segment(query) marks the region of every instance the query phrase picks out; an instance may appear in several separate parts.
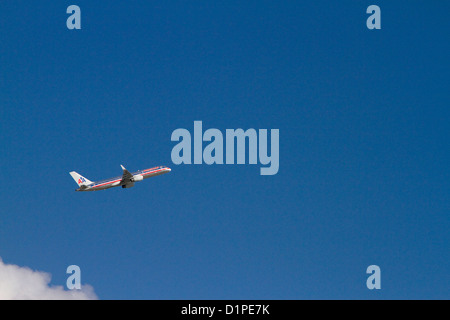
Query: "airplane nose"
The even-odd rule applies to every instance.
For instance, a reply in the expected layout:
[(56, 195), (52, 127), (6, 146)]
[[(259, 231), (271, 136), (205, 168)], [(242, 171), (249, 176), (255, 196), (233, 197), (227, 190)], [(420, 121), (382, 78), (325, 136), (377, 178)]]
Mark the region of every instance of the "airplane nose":
[(170, 172), (172, 170), (170, 168), (166, 168), (166, 170)]

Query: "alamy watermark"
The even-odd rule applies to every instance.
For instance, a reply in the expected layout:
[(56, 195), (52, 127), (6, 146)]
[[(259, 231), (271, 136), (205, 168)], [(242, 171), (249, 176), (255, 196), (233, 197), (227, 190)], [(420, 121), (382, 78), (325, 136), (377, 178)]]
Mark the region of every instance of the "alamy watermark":
[(367, 267), (366, 273), (371, 275), (367, 278), (366, 285), (369, 290), (377, 289), (381, 289), (381, 270), (379, 266), (377, 265), (371, 265)]
[(80, 290), (81, 288), (81, 270), (79, 266), (75, 265), (71, 265), (67, 267), (66, 273), (71, 275), (67, 278), (66, 285), (69, 290), (71, 290), (75, 289)]
[[(173, 148), (171, 154), (172, 162), (177, 165), (182, 164), (200, 164), (204, 163), (209, 165), (214, 164), (235, 164), (235, 148), (236, 150), (236, 164), (246, 164), (246, 151), (248, 146), (248, 164), (257, 164), (259, 158), (259, 163), (265, 166), (260, 169), (260, 175), (274, 175), (278, 173), (279, 169), (279, 129), (270, 129), (270, 156), (268, 150), (268, 129), (262, 129), (256, 130), (252, 128), (246, 130), (240, 129), (226, 129), (225, 134), (225, 150), (224, 147), (224, 136), (219, 129), (212, 128), (208, 129), (203, 133), (203, 125), (202, 121), (194, 121), (194, 129), (193, 138), (187, 129), (181, 128), (174, 130), (171, 136), (171, 141), (180, 141)], [(192, 139), (193, 141), (193, 162), (192, 159)], [(204, 149), (204, 142), (208, 142)]]
[(66, 9), (67, 14), (71, 14), (67, 19), (66, 24), (67, 28), (70, 30), (78, 29), (77, 30), (81, 29), (81, 10), (79, 6), (75, 5), (71, 5)]
[(366, 13), (368, 14), (372, 14), (367, 18), (366, 25), (369, 30), (377, 29), (381, 29), (381, 10), (379, 6), (375, 5), (371, 5), (367, 8)]

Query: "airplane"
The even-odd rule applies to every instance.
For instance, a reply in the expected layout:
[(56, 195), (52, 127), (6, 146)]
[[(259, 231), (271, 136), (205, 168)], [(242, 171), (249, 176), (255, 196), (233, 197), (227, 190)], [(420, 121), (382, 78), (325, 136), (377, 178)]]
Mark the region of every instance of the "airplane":
[(128, 188), (133, 187), (136, 181), (141, 181), (145, 179), (170, 172), (172, 170), (169, 168), (164, 166), (160, 166), (131, 173), (123, 166), (121, 165), (123, 172), (122, 176), (118, 176), (113, 178), (93, 182), (82, 176), (73, 170), (70, 174), (79, 186), (80, 187), (74, 191), (92, 191), (103, 190), (114, 187), (122, 186), (122, 188)]

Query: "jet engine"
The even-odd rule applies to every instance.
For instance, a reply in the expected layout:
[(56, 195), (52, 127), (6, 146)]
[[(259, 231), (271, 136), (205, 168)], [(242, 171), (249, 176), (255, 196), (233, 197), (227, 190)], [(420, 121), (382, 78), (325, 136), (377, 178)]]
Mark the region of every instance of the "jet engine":
[(134, 175), (132, 179), (130, 180), (134, 182), (138, 181), (142, 181), (143, 180), (143, 176), (141, 175)]

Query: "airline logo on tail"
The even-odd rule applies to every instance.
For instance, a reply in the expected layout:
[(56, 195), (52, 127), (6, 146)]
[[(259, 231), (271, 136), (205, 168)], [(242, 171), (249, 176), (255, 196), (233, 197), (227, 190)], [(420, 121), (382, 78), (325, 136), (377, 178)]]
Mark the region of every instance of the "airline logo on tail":
[(92, 182), (79, 174), (77, 172), (72, 171), (70, 174), (74, 180), (80, 187), (86, 185), (91, 184)]

